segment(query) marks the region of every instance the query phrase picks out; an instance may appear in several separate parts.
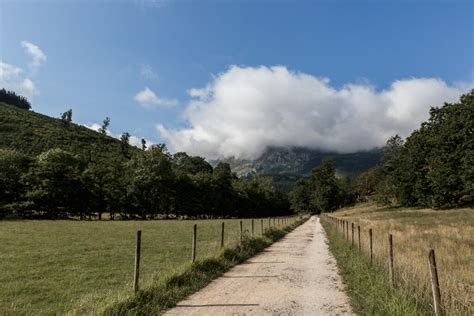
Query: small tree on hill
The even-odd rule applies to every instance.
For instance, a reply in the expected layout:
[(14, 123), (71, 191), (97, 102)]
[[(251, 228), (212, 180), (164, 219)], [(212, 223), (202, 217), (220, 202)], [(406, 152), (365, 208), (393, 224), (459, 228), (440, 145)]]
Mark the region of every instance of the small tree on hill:
[(72, 121), (72, 109), (70, 109), (61, 114), (61, 119), (67, 127)]
[(99, 127), (99, 133), (104, 134), (102, 135), (106, 135), (108, 130), (108, 128), (110, 124), (110, 119), (111, 118), (107, 117), (103, 120), (103, 123), (101, 127), (100, 129)]

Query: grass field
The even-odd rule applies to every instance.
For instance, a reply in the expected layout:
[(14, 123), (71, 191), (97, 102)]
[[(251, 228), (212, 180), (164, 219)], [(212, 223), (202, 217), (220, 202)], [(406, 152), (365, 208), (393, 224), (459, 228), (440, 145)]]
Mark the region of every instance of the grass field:
[[(191, 257), (192, 225), (198, 224), (197, 259), (208, 257), (220, 252), (220, 234), (222, 220), (200, 220), (192, 221), (164, 220), (161, 221), (0, 221), (0, 242), (2, 246), (0, 256), (0, 314), (61, 314), (70, 310), (98, 304), (107, 304), (107, 300), (128, 295), (132, 292), (135, 235), (137, 230), (142, 230), (141, 284), (144, 288), (153, 280), (162, 275), (166, 275), (189, 262)], [(240, 237), (239, 220), (225, 220), (225, 246), (236, 245)], [(251, 232), (251, 219), (243, 220), (244, 231)], [(255, 220), (255, 235), (261, 235), (261, 220)], [(264, 219), (264, 227), (268, 228), (268, 219)]]
[[(474, 209), (470, 208), (446, 210), (384, 208), (369, 204), (349, 208), (345, 208), (331, 215), (361, 226), (361, 242), (363, 250), (367, 253), (368, 245), (368, 229), (372, 227), (373, 235), (374, 255), (378, 265), (386, 269), (388, 259), (387, 236), (390, 232), (393, 236), (394, 258), (394, 267), (397, 286), (406, 290), (417, 298), (427, 311), (431, 311), (431, 292), (428, 265), (428, 251), (433, 248), (436, 254), (442, 299), (442, 304), (447, 314), (465, 315), (474, 313)], [(351, 228), (348, 233), (351, 237)]]

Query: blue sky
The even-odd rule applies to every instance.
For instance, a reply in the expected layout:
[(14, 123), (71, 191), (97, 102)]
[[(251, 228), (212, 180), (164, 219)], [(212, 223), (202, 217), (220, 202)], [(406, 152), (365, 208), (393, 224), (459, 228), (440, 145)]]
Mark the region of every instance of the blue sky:
[[(473, 81), (474, 68), (473, 64), (474, 10), (472, 1), (341, 1), (148, 1), (144, 0), (116, 1), (46, 1), (2, 1), (0, 5), (1, 15), (0, 59), (4, 63), (22, 70), (17, 80), (30, 79), (35, 88), (31, 98), (34, 111), (57, 117), (62, 111), (73, 108), (73, 121), (83, 124), (100, 123), (105, 116), (110, 116), (112, 133), (116, 134), (126, 131), (154, 142), (170, 142), (175, 150), (183, 149), (209, 156), (223, 154), (222, 150), (211, 150), (214, 154), (192, 149), (197, 146), (218, 146), (200, 141), (218, 138), (222, 144), (231, 136), (209, 128), (200, 137), (194, 135), (204, 123), (197, 118), (200, 114), (189, 108), (200, 107), (201, 116), (212, 117), (214, 108), (226, 109), (225, 98), (206, 103), (209, 96), (196, 100), (187, 91), (211, 86), (213, 95), (219, 95), (219, 79), (223, 81), (233, 65), (252, 78), (251, 70), (263, 66), (269, 67), (271, 76), (277, 76), (272, 66), (284, 66), (291, 78), (300, 73), (330, 80), (329, 87), (339, 92), (349, 83), (372, 87), (374, 94), (390, 88), (395, 81), (416, 78), (441, 79), (449, 88), (470, 85)], [(35, 67), (22, 42), (36, 45), (44, 54)], [(254, 146), (270, 146), (278, 143), (265, 141)], [(147, 88), (150, 93), (142, 94), (142, 105), (137, 94)], [(210, 124), (226, 122), (217, 116)], [(311, 146), (331, 149), (338, 148), (318, 144)], [(158, 132), (156, 124), (161, 124), (166, 131)], [(181, 131), (192, 135), (184, 140)], [(248, 107), (260, 106), (252, 101)]]

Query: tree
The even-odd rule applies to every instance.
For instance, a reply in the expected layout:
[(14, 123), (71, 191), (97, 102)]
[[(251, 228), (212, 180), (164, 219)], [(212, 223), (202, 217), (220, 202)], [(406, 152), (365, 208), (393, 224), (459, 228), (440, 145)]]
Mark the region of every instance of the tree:
[(310, 200), (310, 208), (318, 213), (326, 211), (331, 211), (340, 206), (338, 198), (339, 194), (339, 188), (335, 174), (335, 169), (331, 160), (325, 160), (321, 166), (315, 168), (311, 171), (310, 180), (309, 179), (311, 189)]
[(61, 114), (61, 119), (67, 127), (72, 121), (72, 109), (70, 109), (65, 112)]
[(310, 192), (308, 180), (304, 179), (300, 179), (295, 183), (293, 187), (289, 193), (289, 200), (291, 204), (292, 209), (297, 212), (307, 212), (311, 210), (310, 203)]
[(126, 158), (130, 158), (129, 152), (128, 150), (130, 146), (129, 143), (130, 138), (130, 134), (127, 132), (123, 132), (120, 138), (121, 144), (121, 151), (122, 155)]
[(26, 195), (34, 204), (37, 209), (49, 218), (62, 218), (73, 215), (78, 215), (82, 218), (86, 215), (84, 211), (88, 200), (87, 191), (83, 185), (81, 176), (83, 168), (82, 162), (74, 155), (66, 151), (59, 149), (51, 149), (39, 155), (25, 180), (27, 191)]
[(1, 89), (0, 90), (0, 102), (6, 103), (22, 109), (28, 110), (32, 109), (30, 103), (25, 97), (18, 95), (13, 91), (7, 91), (7, 90), (3, 88)]
[(148, 215), (155, 216), (158, 214), (168, 214), (172, 208), (173, 194), (173, 188), (171, 185), (174, 179), (170, 157), (162, 151), (165, 149), (161, 146), (152, 145), (147, 151), (143, 151), (133, 157), (130, 163), (131, 175), (131, 180), (129, 188), (129, 192), (133, 198), (133, 203), (138, 215), (144, 218)]
[(204, 158), (195, 156), (189, 156), (183, 152), (179, 152), (174, 154), (172, 159), (175, 164), (181, 169), (186, 172), (194, 175), (198, 173), (212, 173), (213, 169), (211, 165), (207, 162), (206, 162)]
[(141, 140), (141, 147), (144, 152), (147, 148), (146, 141), (143, 137)]
[(107, 117), (103, 120), (103, 123), (101, 127), (98, 131), (102, 134), (105, 135), (107, 134), (108, 128), (110, 124), (110, 119), (111, 118)]
[(26, 155), (15, 150), (9, 149), (0, 149), (0, 218), (10, 213), (15, 213), (19, 215), (24, 215), (24, 197), (25, 189), (22, 180), (23, 175), (27, 172), (31, 159)]

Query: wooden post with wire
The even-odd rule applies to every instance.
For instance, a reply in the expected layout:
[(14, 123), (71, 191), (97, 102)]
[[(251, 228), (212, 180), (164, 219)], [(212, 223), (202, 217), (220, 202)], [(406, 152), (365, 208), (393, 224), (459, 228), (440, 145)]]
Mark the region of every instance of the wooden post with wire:
[(263, 237), (264, 230), (264, 226), (263, 219), (261, 219), (261, 234)]
[(252, 238), (254, 235), (254, 220), (253, 218), (251, 222), (252, 228)]
[(358, 251), (361, 252), (361, 246), (360, 231), (360, 225), (357, 226), (358, 238)]
[(388, 237), (388, 245), (389, 265), (389, 282), (392, 288), (396, 287), (395, 286), (394, 273), (394, 269), (393, 262), (394, 264), (393, 251), (393, 241), (392, 234), (389, 234)]
[(226, 223), (222, 222), (221, 229), (221, 248), (225, 247), (224, 246), (224, 236), (225, 228), (225, 224)]
[(433, 297), (433, 303), (435, 314), (437, 316), (438, 316), (442, 315), (441, 300), (441, 296), (439, 282), (437, 269), (435, 257), (435, 253), (433, 249), (432, 248), (429, 252), (429, 264), (431, 281)]
[(243, 238), (243, 223), (241, 219), (240, 224), (240, 242), (242, 242)]
[(372, 228), (370, 228), (369, 231), (369, 249), (370, 263), (373, 264), (373, 239)]
[(137, 293), (139, 289), (139, 280), (140, 260), (141, 240), (141, 230), (138, 230), (136, 236), (135, 260), (134, 267), (134, 280), (133, 284), (134, 292)]
[(197, 235), (197, 224), (194, 224), (193, 226), (193, 230), (192, 247), (192, 262), (195, 262), (196, 257), (196, 253)]
[(351, 245), (354, 246), (354, 223), (351, 223)]

